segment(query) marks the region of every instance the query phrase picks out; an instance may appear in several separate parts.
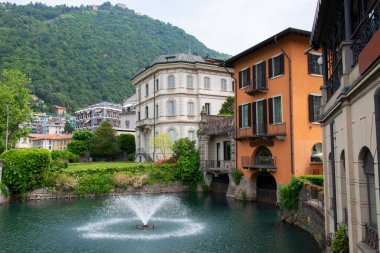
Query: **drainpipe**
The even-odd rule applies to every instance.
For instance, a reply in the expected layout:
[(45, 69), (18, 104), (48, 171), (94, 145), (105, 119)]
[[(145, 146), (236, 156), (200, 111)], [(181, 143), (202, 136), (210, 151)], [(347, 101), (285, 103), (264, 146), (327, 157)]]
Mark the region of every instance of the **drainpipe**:
[(331, 152), (331, 159), (330, 163), (331, 163), (332, 176), (333, 196), (333, 202), (334, 222), (334, 231), (337, 231), (337, 219), (336, 194), (336, 182), (335, 163), (335, 158), (334, 139), (334, 123), (333, 121), (330, 125), (330, 142), (331, 148), (330, 146)]
[(379, 148), (380, 142), (380, 87), (378, 87), (375, 91), (374, 99), (375, 109), (375, 120), (376, 134), (377, 152), (378, 170), (378, 174), (379, 186), (380, 184), (380, 162), (379, 164), (380, 158), (380, 152)]
[[(233, 74), (230, 72), (229, 71), (225, 65), (225, 60), (223, 63), (223, 66), (227, 72), (233, 79), (235, 84), (234, 91), (234, 95), (235, 95), (234, 99), (235, 115), (234, 114), (235, 120), (234, 119), (235, 124), (237, 121), (236, 119), (237, 113), (237, 100), (236, 102), (237, 94), (237, 90), (236, 86), (237, 84), (237, 80), (235, 78), (234, 74)], [(235, 167), (236, 171), (238, 169), (237, 162), (238, 146), (235, 140)], [(236, 123), (234, 129), (235, 133), (235, 137), (236, 136), (236, 132), (237, 124)]]
[(155, 104), (156, 96), (156, 76), (154, 72), (153, 79), (153, 93), (154, 97), (153, 102), (154, 100), (153, 107), (153, 139), (153, 161), (155, 161), (155, 148), (156, 150), (155, 141), (156, 133), (155, 129), (156, 123), (156, 102)]
[(294, 149), (293, 130), (293, 105), (292, 101), (293, 97), (292, 88), (292, 78), (291, 59), (282, 48), (278, 40), (277, 39), (277, 35), (274, 39), (274, 41), (282, 52), (286, 57), (288, 59), (289, 71), (288, 85), (289, 87), (289, 98), (290, 118), (290, 136), (291, 156), (291, 174), (294, 175)]

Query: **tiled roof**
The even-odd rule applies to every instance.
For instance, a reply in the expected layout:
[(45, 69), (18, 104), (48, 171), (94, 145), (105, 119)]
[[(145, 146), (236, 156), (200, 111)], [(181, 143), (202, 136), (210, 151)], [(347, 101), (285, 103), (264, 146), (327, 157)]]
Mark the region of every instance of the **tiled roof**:
[(160, 56), (153, 61), (152, 65), (159, 63), (174, 62), (187, 62), (194, 63), (198, 62), (205, 63), (205, 61), (201, 56), (193, 54), (185, 54), (181, 53), (183, 54), (162, 55)]
[(60, 134), (56, 135), (43, 135), (32, 139), (32, 141), (43, 140), (57, 140), (72, 139), (72, 134)]

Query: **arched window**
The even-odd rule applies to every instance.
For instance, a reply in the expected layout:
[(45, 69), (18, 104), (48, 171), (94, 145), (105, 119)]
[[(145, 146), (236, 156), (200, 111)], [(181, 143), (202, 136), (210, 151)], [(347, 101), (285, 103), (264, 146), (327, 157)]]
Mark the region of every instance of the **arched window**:
[(159, 106), (157, 103), (155, 106), (155, 117), (158, 118), (159, 116)]
[(147, 105), (145, 108), (145, 118), (148, 119), (149, 117), (149, 110)]
[(371, 227), (377, 230), (377, 224), (376, 205), (376, 201), (375, 182), (374, 165), (374, 161), (373, 157), (371, 153), (368, 149), (366, 149), (363, 158), (363, 166), (364, 172), (366, 176), (368, 196), (369, 218), (369, 223)]
[(173, 141), (173, 144), (177, 139), (177, 133), (175, 129), (171, 128), (168, 130), (168, 133), (171, 137)]
[(187, 88), (192, 89), (193, 89), (193, 77), (189, 75), (187, 77)]
[(322, 163), (323, 155), (322, 149), (322, 145), (321, 143), (317, 143), (312, 147), (311, 158), (311, 162), (314, 163)]
[(208, 77), (204, 77), (204, 89), (210, 89), (210, 78)]
[(171, 74), (168, 78), (168, 88), (171, 89), (175, 88), (175, 77), (172, 75)]
[(167, 116), (175, 116), (176, 114), (175, 102), (173, 100), (169, 100), (167, 103)]
[(264, 146), (263, 146), (259, 148), (254, 157), (254, 162), (255, 166), (268, 166), (272, 167), (275, 166), (274, 158), (273, 158), (272, 154), (268, 148)]
[(341, 153), (340, 158), (340, 171), (339, 169), (340, 177), (340, 191), (341, 199), (342, 217), (340, 221), (341, 222), (343, 222), (347, 224), (348, 220), (347, 205), (347, 197), (346, 182), (346, 178), (345, 159), (345, 154), (344, 149)]
[(191, 101), (188, 101), (188, 115), (190, 116), (194, 116), (194, 105), (193, 101), (189, 100)]

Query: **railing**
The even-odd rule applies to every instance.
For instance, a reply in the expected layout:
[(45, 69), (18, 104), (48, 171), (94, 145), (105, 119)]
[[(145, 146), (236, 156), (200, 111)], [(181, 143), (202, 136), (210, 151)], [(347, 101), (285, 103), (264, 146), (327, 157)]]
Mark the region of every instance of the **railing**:
[(340, 86), (341, 82), (341, 78), (343, 73), (342, 61), (342, 57), (337, 64), (335, 68), (328, 81), (327, 82), (327, 99), (329, 99), (333, 96)]
[(275, 136), (282, 135), (286, 135), (286, 123), (284, 122), (280, 124), (272, 124), (274, 125), (270, 124), (268, 126), (268, 135), (277, 135)]
[(319, 193), (319, 191), (318, 189), (314, 189), (310, 186), (308, 186), (306, 192), (306, 198), (308, 201), (312, 201), (316, 203), (316, 207), (323, 211), (324, 209), (324, 195)]
[(205, 115), (201, 116), (205, 118), (204, 122), (206, 123), (204, 127), (201, 128), (202, 133), (205, 134), (211, 135), (216, 134), (226, 133), (230, 133), (234, 131), (234, 118), (232, 117), (228, 117), (209, 115)]
[(204, 169), (209, 170), (209, 169), (214, 170), (226, 170), (228, 171), (234, 169), (234, 161), (216, 160), (205, 160), (204, 163)]
[(275, 168), (275, 157), (274, 157), (270, 155), (257, 155), (254, 157), (246, 156), (242, 156), (241, 161), (242, 166), (244, 167), (248, 167), (267, 168)]
[(245, 88), (245, 93), (250, 94), (248, 95), (253, 95), (258, 92), (267, 92), (268, 89), (267, 88), (265, 80), (262, 84), (258, 85), (256, 83), (252, 82), (251, 82), (249, 86)]
[(353, 54), (353, 61), (354, 66), (357, 63), (359, 55), (373, 36), (377, 31), (380, 27), (380, 1), (376, 0), (364, 16), (364, 18), (358, 26), (352, 37), (353, 43), (351, 47)]
[(366, 237), (365, 240), (366, 244), (372, 248), (372, 249), (377, 250), (378, 250), (378, 234), (377, 230), (370, 225), (369, 224), (365, 224)]
[(256, 124), (254, 127), (248, 128), (241, 128), (237, 129), (237, 132), (236, 137), (251, 137), (272, 136), (285, 136), (286, 134), (286, 124), (284, 121), (283, 123), (277, 124), (264, 124), (266, 123), (260, 124), (257, 128)]

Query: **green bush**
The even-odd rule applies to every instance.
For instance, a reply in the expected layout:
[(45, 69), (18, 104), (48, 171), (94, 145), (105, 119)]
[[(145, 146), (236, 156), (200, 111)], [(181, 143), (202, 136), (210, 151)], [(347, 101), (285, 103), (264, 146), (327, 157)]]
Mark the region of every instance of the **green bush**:
[(134, 161), (135, 155), (135, 153), (132, 153), (128, 154), (128, 161)]
[(183, 155), (187, 155), (192, 152), (196, 152), (197, 151), (196, 147), (196, 143), (193, 139), (193, 141), (188, 138), (179, 138), (173, 145), (173, 149), (172, 147), (174, 157), (178, 158)]
[(243, 176), (243, 173), (239, 170), (236, 169), (232, 171), (231, 175), (235, 184), (238, 185), (239, 185), (241, 180)]
[(293, 209), (297, 209), (298, 205), (298, 201), (299, 193), (303, 185), (303, 181), (296, 177), (292, 177), (292, 179), (290, 183), (286, 185), (282, 185), (280, 188), (280, 206), (282, 209), (286, 209), (290, 210)]
[(323, 187), (324, 185), (324, 179), (323, 175), (303, 175), (305, 176), (301, 176), (300, 178), (310, 182), (311, 183), (315, 185)]
[(75, 193), (79, 195), (90, 194), (97, 194), (95, 195), (103, 194), (107, 194), (111, 191), (113, 187), (112, 183), (110, 179), (110, 175), (104, 174), (92, 174), (88, 175), (85, 175), (79, 178), (79, 186), (75, 189)]
[(349, 251), (349, 239), (346, 232), (345, 227), (342, 225), (341, 225), (336, 232), (332, 244), (331, 249), (331, 253), (348, 253)]
[(147, 184), (165, 183), (177, 181), (178, 179), (178, 166), (175, 164), (161, 164), (163, 165), (153, 167), (150, 171), (149, 176), (147, 180)]
[(62, 159), (66, 160), (70, 162), (77, 162), (79, 158), (79, 156), (67, 150), (65, 151), (54, 150), (52, 151), (51, 152), (51, 157), (53, 161), (58, 159)]
[(53, 160), (52, 159), (51, 166), (50, 170), (53, 171), (60, 171), (66, 169), (68, 166), (68, 162), (64, 159), (60, 159), (62, 158)]
[(4, 183), (0, 182), (0, 195), (2, 195), (6, 197), (9, 197), (10, 195), (10, 193), (8, 188)]
[(135, 153), (136, 145), (135, 140), (135, 136), (131, 134), (121, 134), (118, 136), (119, 146), (121, 151), (127, 152), (128, 156), (129, 154), (133, 154)]
[(71, 140), (68, 144), (67, 150), (72, 153), (74, 154), (81, 155), (79, 156), (86, 154), (84, 153), (88, 152), (89, 148), (85, 141), (77, 140)]
[(46, 182), (49, 171), (51, 160), (51, 155), (49, 151), (44, 149), (12, 149), (5, 152), (1, 154), (0, 158), (4, 159), (3, 178), (3, 182), (8, 186), (11, 193), (24, 193), (29, 190), (35, 189), (44, 186)]

